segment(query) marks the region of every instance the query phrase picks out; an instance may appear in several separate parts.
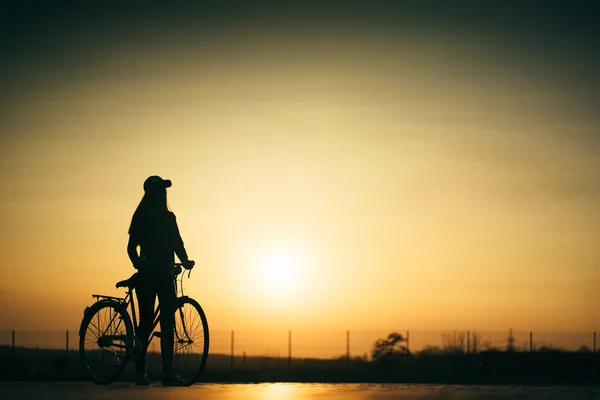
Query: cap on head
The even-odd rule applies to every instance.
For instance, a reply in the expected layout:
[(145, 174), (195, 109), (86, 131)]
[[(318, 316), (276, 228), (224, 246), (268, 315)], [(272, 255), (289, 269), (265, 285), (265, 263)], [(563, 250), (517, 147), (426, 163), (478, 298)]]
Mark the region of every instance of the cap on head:
[(172, 184), (171, 180), (163, 179), (159, 176), (154, 175), (147, 178), (144, 183), (144, 191), (147, 192), (148, 190), (152, 190), (152, 188), (168, 188), (172, 186)]

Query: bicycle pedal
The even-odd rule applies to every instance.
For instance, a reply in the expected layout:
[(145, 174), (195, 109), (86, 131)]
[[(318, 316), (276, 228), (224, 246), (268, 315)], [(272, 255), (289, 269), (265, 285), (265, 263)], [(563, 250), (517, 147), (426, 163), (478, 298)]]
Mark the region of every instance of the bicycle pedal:
[(161, 338), (161, 332), (154, 332), (154, 336), (158, 338)]

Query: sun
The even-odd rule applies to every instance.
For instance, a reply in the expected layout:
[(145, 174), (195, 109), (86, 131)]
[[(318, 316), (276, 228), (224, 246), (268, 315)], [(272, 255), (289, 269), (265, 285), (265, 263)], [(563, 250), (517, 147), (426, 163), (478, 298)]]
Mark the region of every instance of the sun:
[(297, 279), (298, 267), (298, 261), (291, 253), (281, 251), (267, 254), (262, 264), (262, 277), (265, 284), (272, 289), (289, 289), (293, 287)]

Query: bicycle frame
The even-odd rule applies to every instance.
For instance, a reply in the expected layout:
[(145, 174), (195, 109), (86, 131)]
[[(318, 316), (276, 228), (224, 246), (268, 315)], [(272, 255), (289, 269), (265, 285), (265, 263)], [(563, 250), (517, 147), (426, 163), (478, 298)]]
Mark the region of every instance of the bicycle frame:
[[(134, 330), (134, 335), (107, 335), (103, 334), (101, 342), (120, 348), (126, 348), (133, 347), (133, 342), (140, 343), (141, 339), (138, 335), (139, 326), (137, 320), (135, 302), (133, 299), (133, 292), (134, 288), (129, 287), (124, 298), (93, 294), (92, 296), (98, 301), (115, 301), (125, 308), (125, 312), (129, 314)], [(146, 350), (149, 346), (154, 337), (161, 337), (155, 330), (160, 321), (160, 306), (157, 305), (154, 312), (152, 327), (150, 336), (147, 341), (146, 346)], [(183, 293), (183, 271), (173, 277), (177, 299), (185, 297)], [(175, 333), (179, 342), (186, 342), (176, 332)], [(122, 341), (126, 344), (123, 346), (115, 344), (114, 341)], [(185, 324), (183, 324), (183, 330), (185, 335), (189, 337)], [(115, 314), (107, 326), (110, 326), (118, 314)], [(181, 274), (181, 282), (179, 286), (176, 278)], [(178, 285), (181, 292), (181, 296), (177, 296)], [(180, 309), (181, 318), (183, 319), (183, 314)], [(190, 276), (192, 270), (189, 270), (188, 277)], [(126, 309), (130, 306), (131, 312)]]

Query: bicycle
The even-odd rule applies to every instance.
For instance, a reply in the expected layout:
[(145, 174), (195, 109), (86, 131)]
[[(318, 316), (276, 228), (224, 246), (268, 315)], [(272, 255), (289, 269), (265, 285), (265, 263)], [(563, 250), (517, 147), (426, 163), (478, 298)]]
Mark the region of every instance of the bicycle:
[[(135, 302), (132, 298), (137, 276), (135, 272), (130, 278), (117, 283), (116, 288), (127, 288), (126, 297), (116, 297), (93, 294), (96, 302), (85, 309), (79, 332), (79, 349), (81, 365), (88, 377), (97, 384), (108, 384), (117, 379), (124, 370), (128, 361), (134, 361), (139, 353), (142, 341), (136, 335), (139, 329), (136, 316)], [(176, 262), (173, 266), (173, 278), (177, 295), (175, 311), (174, 335), (173, 372), (180, 376), (184, 385), (191, 385), (196, 381), (205, 368), (209, 347), (209, 333), (207, 319), (199, 302), (183, 294), (183, 264)], [(160, 309), (156, 305), (152, 330), (146, 346), (149, 346), (154, 337), (160, 337), (160, 332), (155, 331), (160, 319)], [(188, 279), (192, 272), (189, 268)], [(127, 310), (131, 307), (131, 315)]]

